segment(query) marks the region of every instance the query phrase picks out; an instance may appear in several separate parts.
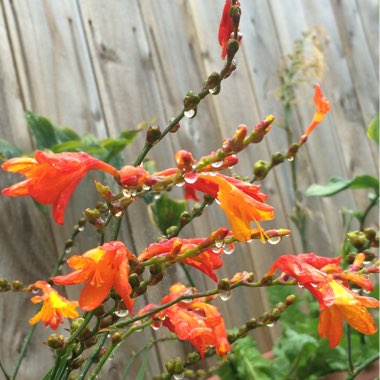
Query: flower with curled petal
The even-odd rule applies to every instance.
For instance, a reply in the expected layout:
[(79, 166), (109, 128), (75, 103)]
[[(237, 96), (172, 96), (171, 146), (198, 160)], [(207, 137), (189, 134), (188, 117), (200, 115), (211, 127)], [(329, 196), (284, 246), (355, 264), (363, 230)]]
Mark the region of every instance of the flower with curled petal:
[(70, 285), (86, 283), (80, 295), (79, 300), (80, 307), (84, 310), (88, 311), (93, 310), (102, 304), (112, 288), (120, 295), (125, 305), (132, 315), (134, 302), (130, 295), (132, 289), (128, 281), (129, 271), (129, 259), (133, 257), (131, 253), (121, 241), (112, 241), (96, 248), (90, 250), (80, 256), (73, 256), (67, 260), (68, 264), (75, 271), (66, 275), (53, 277), (53, 282), (58, 285)]
[(86, 173), (91, 170), (101, 170), (113, 175), (117, 174), (117, 170), (111, 166), (83, 152), (70, 152), (53, 154), (36, 151), (34, 158), (27, 157), (13, 158), (2, 164), (2, 168), (7, 171), (23, 174), (27, 179), (2, 190), (2, 194), (8, 196), (31, 196), (37, 201), (45, 205), (52, 204), (53, 208), (53, 216), (55, 221), (60, 224), (64, 224), (64, 211), (74, 190)]
[(64, 318), (77, 318), (80, 314), (75, 310), (78, 306), (78, 302), (68, 300), (62, 296), (45, 281), (38, 281), (31, 286), (35, 289), (39, 289), (42, 291), (42, 295), (32, 297), (31, 300), (34, 303), (38, 303), (43, 302), (42, 308), (35, 316), (30, 319), (29, 323), (33, 325), (41, 321), (47, 326), (50, 325), (53, 330), (57, 329), (58, 325), (62, 323)]

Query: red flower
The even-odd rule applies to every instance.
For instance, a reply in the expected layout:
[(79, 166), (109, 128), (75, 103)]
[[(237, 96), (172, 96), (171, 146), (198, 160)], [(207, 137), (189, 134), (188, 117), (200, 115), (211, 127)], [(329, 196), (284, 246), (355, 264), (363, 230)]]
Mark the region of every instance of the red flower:
[(29, 323), (33, 325), (41, 320), (46, 326), (50, 325), (53, 330), (57, 329), (58, 325), (62, 323), (64, 317), (71, 318), (77, 318), (80, 314), (75, 310), (78, 306), (78, 302), (74, 301), (70, 301), (63, 297), (45, 281), (38, 281), (33, 284), (33, 288), (42, 290), (42, 296), (33, 296), (30, 300), (34, 303), (38, 303), (43, 302), (42, 308), (35, 316), (30, 319)]
[[(196, 247), (200, 244), (208, 240), (207, 238), (185, 239), (174, 238), (162, 241), (158, 243), (153, 243), (142, 252), (138, 257), (139, 261), (147, 260), (153, 257), (159, 256), (163, 257), (170, 256), (174, 257)], [(220, 247), (220, 249), (210, 248), (200, 253), (199, 255), (182, 259), (181, 262), (194, 267), (207, 275), (216, 282), (218, 280), (214, 270), (218, 269), (224, 264), (220, 256), (223, 251)]]
[(114, 175), (118, 172), (113, 167), (82, 152), (74, 153), (70, 153), (48, 154), (41, 151), (35, 151), (35, 158), (23, 157), (10, 159), (1, 165), (4, 170), (23, 174), (27, 179), (14, 185), (2, 190), (2, 194), (9, 196), (25, 196), (29, 195), (42, 204), (53, 204), (53, 216), (55, 221), (62, 225), (64, 221), (64, 211), (75, 188), (86, 173), (91, 170), (102, 170)]
[(330, 110), (330, 103), (328, 99), (324, 97), (321, 88), (318, 82), (315, 86), (314, 101), (316, 109), (316, 111), (312, 120), (312, 121), (305, 131), (304, 135), (308, 136), (312, 131), (314, 128), (318, 126), (320, 122), (324, 119), (326, 115)]
[(138, 187), (150, 182), (149, 181), (150, 177), (150, 173), (140, 166), (134, 167), (136, 166), (126, 165), (121, 168), (119, 172), (120, 176), (120, 182), (122, 186), (127, 187)]
[[(343, 273), (335, 269), (333, 275), (324, 272), (325, 267), (330, 272), (333, 267), (337, 265), (338, 258), (324, 258), (313, 254), (295, 255), (284, 255), (277, 259), (269, 270), (268, 275), (273, 275), (276, 269), (279, 269), (288, 275), (293, 277), (311, 293), (318, 301), (320, 305), (320, 320), (318, 330), (322, 338), (329, 338), (331, 348), (338, 345), (342, 337), (344, 320), (355, 329), (364, 334), (373, 334), (376, 330), (376, 325), (371, 315), (366, 308), (379, 307), (379, 302), (373, 298), (367, 297), (361, 297), (350, 290), (343, 284), (349, 280), (354, 281), (360, 285), (364, 284), (364, 287), (369, 288), (367, 281), (363, 281), (362, 276), (348, 271)], [(339, 282), (335, 278), (343, 279), (343, 283)]]
[[(178, 339), (187, 340), (197, 348), (202, 358), (203, 358), (208, 346), (213, 346), (219, 356), (225, 358), (230, 349), (230, 345), (228, 341), (224, 322), (222, 317), (216, 307), (205, 302), (204, 297), (187, 302), (180, 302), (163, 310), (156, 315), (150, 316), (153, 318), (159, 318), (163, 321), (163, 325), (178, 335)], [(191, 294), (197, 291), (193, 288), (188, 288), (178, 282), (170, 288), (170, 294), (164, 297), (160, 303), (163, 304), (170, 302), (184, 294)], [(140, 311), (139, 315), (144, 313), (153, 309), (156, 305), (149, 304)]]
[(54, 283), (58, 285), (72, 285), (87, 282), (80, 295), (79, 302), (81, 309), (88, 311), (93, 310), (103, 303), (112, 288), (120, 295), (129, 311), (133, 313), (134, 300), (130, 298), (131, 288), (128, 280), (129, 272), (129, 260), (133, 255), (125, 246), (122, 242), (117, 241), (113, 241), (88, 251), (80, 256), (73, 256), (67, 260), (70, 267), (76, 271), (66, 275), (53, 277)]
[[(223, 10), (222, 15), (220, 22), (218, 34), (218, 39), (220, 44), (222, 48), (222, 59), (224, 60), (226, 56), (227, 50), (227, 44), (231, 34), (234, 30), (233, 22), (232, 19), (229, 14), (232, 3), (232, 0), (226, 0), (225, 3)], [(236, 5), (240, 5), (239, 1)]]
[(261, 232), (263, 242), (263, 233), (258, 221), (265, 220), (270, 220), (274, 218), (274, 211), (273, 207), (262, 202), (266, 201), (267, 196), (260, 192), (260, 186), (251, 184), (240, 180), (217, 173), (216, 175), (198, 174), (197, 180), (193, 183), (186, 183), (185, 192), (186, 199), (192, 198), (195, 200), (199, 200), (196, 195), (195, 190), (203, 192), (216, 198), (221, 207), (226, 214), (235, 237), (240, 241), (249, 241), (251, 237), (250, 221), (254, 221)]

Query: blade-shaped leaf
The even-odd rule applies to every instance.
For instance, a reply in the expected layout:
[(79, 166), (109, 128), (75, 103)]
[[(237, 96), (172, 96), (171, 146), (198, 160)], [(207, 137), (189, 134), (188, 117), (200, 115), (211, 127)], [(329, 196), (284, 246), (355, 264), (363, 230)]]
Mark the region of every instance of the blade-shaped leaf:
[(30, 112), (26, 112), (25, 114), (29, 129), (30, 129), (34, 137), (36, 144), (36, 149), (50, 148), (55, 145), (59, 143), (55, 132), (55, 128), (51, 121), (44, 117), (34, 113)]
[(71, 128), (65, 127), (56, 127), (55, 130), (56, 136), (60, 143), (62, 143), (74, 140), (80, 140), (80, 136), (73, 130)]
[(0, 139), (0, 161), (4, 161), (7, 159), (15, 157), (22, 155), (23, 151), (19, 148), (16, 146), (12, 145), (8, 142), (5, 140)]
[(376, 115), (372, 120), (369, 125), (367, 130), (367, 134), (369, 138), (373, 139), (378, 144), (380, 144), (380, 139), (379, 126), (380, 122), (379, 119), (379, 115)]

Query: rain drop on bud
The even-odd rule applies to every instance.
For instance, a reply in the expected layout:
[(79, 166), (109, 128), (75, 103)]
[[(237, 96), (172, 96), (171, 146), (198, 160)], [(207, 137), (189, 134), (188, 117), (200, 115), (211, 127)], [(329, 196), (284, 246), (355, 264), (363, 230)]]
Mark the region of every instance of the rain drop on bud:
[(223, 247), (223, 251), (225, 255), (226, 254), (228, 255), (233, 253), (234, 251), (234, 246), (232, 245), (227, 244)]
[(33, 288), (32, 291), (32, 293), (37, 294), (39, 291), (39, 289), (35, 288)]
[(364, 265), (367, 265), (371, 263), (371, 261), (365, 260), (363, 262)]
[(66, 248), (65, 249), (65, 254), (69, 254), (71, 252), (72, 248), (73, 247), (68, 247)]
[(128, 191), (130, 190), (124, 189), (122, 191), (123, 196), (127, 198), (130, 198), (131, 197), (131, 193)]
[(150, 186), (145, 184), (143, 184), (142, 187), (143, 190), (146, 191), (150, 190)]
[(190, 109), (184, 112), (184, 116), (188, 118), (193, 118), (195, 116), (196, 112), (194, 109)]
[(370, 294), (372, 292), (368, 290), (364, 290), (362, 291), (366, 294)]
[(351, 290), (356, 293), (359, 293), (360, 292), (360, 288), (352, 288)]
[(175, 374), (174, 373), (173, 378), (177, 380), (182, 380), (184, 377), (184, 373), (179, 373), (181, 374)]
[(266, 324), (267, 327), (273, 327), (274, 326), (274, 322)]
[(317, 284), (313, 283), (311, 283), (311, 285), (313, 288), (317, 288), (319, 286)]
[(129, 313), (129, 311), (127, 310), (122, 310), (124, 309), (115, 311), (115, 313), (114, 314), (119, 317), (121, 318), (126, 317)]
[(82, 230), (83, 232), (85, 228), (84, 227), (84, 226), (79, 226), (78, 229), (78, 231), (82, 232)]
[(210, 94), (214, 94), (218, 91), (218, 87), (214, 87), (216, 88), (210, 88), (209, 91)]
[(300, 288), (304, 288), (305, 287), (301, 284), (298, 284), (299, 289)]
[(227, 291), (221, 291), (219, 294), (220, 299), (223, 301), (228, 301), (231, 297), (231, 291), (229, 290), (225, 290)]
[(220, 253), (221, 249), (217, 247), (213, 247), (215, 248), (212, 248), (212, 252), (213, 252), (217, 254), (218, 253)]
[(140, 332), (144, 329), (143, 328), (138, 326), (141, 326), (141, 322), (140, 321), (136, 321), (134, 325), (135, 329), (136, 332)]
[(222, 248), (224, 244), (223, 240), (216, 240), (215, 243), (215, 247), (220, 248)]
[(290, 162), (294, 161), (294, 157), (293, 158), (292, 156), (286, 159)]
[(115, 217), (120, 218), (122, 215), (123, 214), (122, 211), (118, 211), (120, 212), (115, 213)]
[(156, 200), (160, 199), (161, 195), (162, 194), (155, 194), (154, 197), (155, 201)]
[(161, 326), (161, 321), (159, 320), (157, 321), (156, 321), (151, 324), (151, 328), (154, 330), (158, 330)]
[(269, 244), (274, 245), (278, 244), (281, 240), (281, 236), (274, 236), (269, 238), (267, 239), (269, 240), (267, 240)]
[(185, 182), (189, 184), (193, 184), (197, 181), (198, 177), (197, 173), (193, 172), (189, 172), (185, 174), (184, 177)]
[(180, 188), (184, 186), (185, 183), (184, 182), (180, 182), (175, 185)]
[(134, 197), (136, 196), (137, 192), (137, 190), (135, 189), (131, 189), (130, 191), (130, 195)]
[(218, 168), (222, 166), (224, 162), (222, 161), (218, 161), (211, 163), (211, 166), (215, 168)]

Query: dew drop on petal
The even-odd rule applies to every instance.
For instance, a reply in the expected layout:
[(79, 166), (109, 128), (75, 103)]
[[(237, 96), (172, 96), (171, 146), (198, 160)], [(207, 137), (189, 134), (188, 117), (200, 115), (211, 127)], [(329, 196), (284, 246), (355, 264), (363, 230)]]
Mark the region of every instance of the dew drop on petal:
[(126, 317), (129, 313), (129, 311), (125, 309), (126, 310), (122, 309), (120, 310), (115, 311), (115, 313), (114, 314), (119, 317), (121, 318)]
[(278, 244), (281, 240), (281, 236), (274, 236), (269, 238), (267, 239), (269, 240), (267, 240), (269, 244), (274, 245)]
[(228, 301), (231, 297), (231, 292), (230, 290), (226, 290), (224, 291), (220, 291), (219, 296), (222, 301)]
[(371, 261), (367, 260), (364, 260), (363, 263), (365, 265), (371, 264)]
[(313, 288), (317, 288), (319, 286), (317, 284), (313, 283), (311, 283), (311, 285)]
[(218, 168), (222, 166), (224, 162), (222, 161), (218, 161), (211, 163), (211, 166), (215, 168)]
[(368, 294), (370, 294), (372, 292), (368, 290), (363, 290), (363, 293)]
[(197, 181), (198, 177), (197, 173), (193, 172), (189, 172), (185, 174), (184, 177), (185, 182), (189, 184), (193, 184)]
[(161, 326), (161, 321), (159, 320), (157, 321), (156, 321), (151, 324), (151, 328), (154, 330), (158, 330)]
[(194, 109), (190, 109), (184, 112), (184, 116), (188, 118), (193, 118), (195, 116), (196, 112)]
[(220, 253), (221, 249), (217, 247), (213, 247), (212, 250), (212, 252), (217, 253), (215, 254)]
[(140, 332), (144, 329), (142, 327), (139, 328), (140, 325), (141, 327), (141, 322), (139, 321), (138, 321), (134, 323), (135, 330), (136, 332)]
[(234, 251), (234, 246), (232, 245), (227, 244), (223, 247), (223, 251), (225, 255), (226, 254), (228, 255), (233, 253)]

